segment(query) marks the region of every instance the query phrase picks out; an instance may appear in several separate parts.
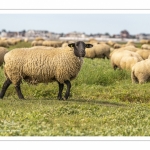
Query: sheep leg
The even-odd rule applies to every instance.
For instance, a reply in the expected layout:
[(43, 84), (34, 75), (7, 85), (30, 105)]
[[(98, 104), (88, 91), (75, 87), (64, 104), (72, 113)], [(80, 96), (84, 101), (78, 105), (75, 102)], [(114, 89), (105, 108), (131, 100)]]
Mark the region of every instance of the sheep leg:
[(17, 94), (19, 98), (20, 99), (24, 99), (24, 97), (21, 91), (20, 84), (20, 83), (19, 81), (15, 87)]
[(63, 100), (62, 96), (62, 92), (64, 87), (64, 84), (62, 84), (59, 82), (58, 81), (59, 86), (59, 90), (58, 97), (56, 97), (60, 100)]
[(5, 94), (7, 89), (10, 85), (12, 83), (8, 77), (7, 79), (4, 83), (2, 87), (2, 89), (0, 95), (1, 100), (3, 98)]
[(65, 100), (67, 100), (70, 94), (71, 84), (69, 80), (66, 80), (65, 83), (67, 85), (67, 89), (65, 95)]

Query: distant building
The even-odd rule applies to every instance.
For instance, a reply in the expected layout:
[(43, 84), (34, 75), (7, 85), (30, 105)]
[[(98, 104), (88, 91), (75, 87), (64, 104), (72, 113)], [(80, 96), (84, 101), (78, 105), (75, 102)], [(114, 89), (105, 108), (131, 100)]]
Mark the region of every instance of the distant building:
[(49, 32), (46, 30), (28, 30), (27, 32), (26, 30), (25, 36), (28, 37), (46, 37), (46, 36)]
[(18, 32), (8, 31), (7, 33), (7, 37), (11, 37), (9, 38), (13, 37), (16, 37), (20, 34)]
[(128, 31), (127, 30), (123, 30), (123, 32), (122, 30), (120, 34), (121, 38), (130, 38), (130, 35)]
[(6, 31), (2, 31), (0, 35), (0, 37), (7, 37), (7, 32)]
[(66, 33), (66, 37), (70, 37), (81, 38), (85, 38), (87, 36), (83, 33), (82, 33), (74, 31), (75, 32), (71, 32), (67, 34)]
[(150, 39), (150, 34), (140, 33), (141, 34), (137, 34), (136, 37), (138, 39)]

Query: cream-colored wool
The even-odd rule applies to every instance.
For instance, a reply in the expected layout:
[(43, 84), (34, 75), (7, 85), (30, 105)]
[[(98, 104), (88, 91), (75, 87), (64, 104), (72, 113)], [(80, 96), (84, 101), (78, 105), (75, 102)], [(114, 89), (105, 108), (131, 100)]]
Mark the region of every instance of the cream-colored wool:
[(4, 56), (8, 51), (6, 48), (2, 47), (0, 47), (0, 65), (1, 67), (4, 61)]
[(144, 60), (139, 57), (133, 56), (123, 56), (121, 60), (120, 61), (120, 68), (123, 69), (127, 70), (131, 70), (133, 65), (140, 61)]
[(5, 62), (5, 64), (4, 68), (6, 76), (11, 80), (14, 85), (23, 78), (26, 77), (24, 80), (29, 83), (33, 84), (42, 83), (46, 83), (54, 81), (57, 81), (63, 84), (65, 80), (71, 80), (75, 78), (80, 70), (83, 61), (82, 58), (79, 58), (75, 56), (73, 51), (57, 49), (51, 50), (50, 51), (46, 49), (21, 48), (19, 49), (20, 48), (12, 50), (10, 52), (6, 54), (4, 58)]
[(144, 44), (140, 47), (143, 49), (145, 49), (150, 50), (150, 45), (148, 44)]
[(126, 56), (137, 57), (137, 58), (139, 61), (143, 60), (141, 56), (139, 54), (132, 51), (119, 49), (117, 49), (113, 51), (110, 55), (110, 60), (111, 64), (114, 69), (117, 68), (118, 68), (122, 69), (127, 67), (121, 67), (120, 64), (122, 58)]
[(131, 76), (132, 82), (133, 83), (140, 83), (140, 84), (150, 81), (150, 68), (149, 70), (150, 66), (150, 59), (146, 59), (146, 60), (141, 61), (135, 64), (132, 68)]
[(132, 45), (128, 46), (125, 46), (119, 49), (123, 50), (127, 50), (135, 52), (138, 50), (140, 50), (140, 48), (138, 48)]
[(85, 49), (86, 53), (85, 57), (88, 58), (105, 58), (105, 57), (109, 58), (110, 52), (110, 47), (106, 44), (93, 44), (93, 47), (91, 48), (87, 48)]
[(136, 53), (137, 53), (144, 59), (148, 59), (149, 55), (150, 55), (150, 51), (148, 50), (143, 50), (145, 49), (136, 51)]
[(113, 45), (113, 48), (116, 49), (123, 47), (121, 46), (123, 45), (117, 43)]

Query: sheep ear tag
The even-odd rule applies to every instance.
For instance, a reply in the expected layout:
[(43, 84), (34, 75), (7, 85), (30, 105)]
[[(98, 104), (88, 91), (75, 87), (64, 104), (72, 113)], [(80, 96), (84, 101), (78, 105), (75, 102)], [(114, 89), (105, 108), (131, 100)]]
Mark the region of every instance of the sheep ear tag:
[(67, 45), (70, 47), (75, 47), (75, 44), (73, 43)]
[(85, 46), (86, 48), (90, 48), (94, 46), (91, 44), (86, 44)]

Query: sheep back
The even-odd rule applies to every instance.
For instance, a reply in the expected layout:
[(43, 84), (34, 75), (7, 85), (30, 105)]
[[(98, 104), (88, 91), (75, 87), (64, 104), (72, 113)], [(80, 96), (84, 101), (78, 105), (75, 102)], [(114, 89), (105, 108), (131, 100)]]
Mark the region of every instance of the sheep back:
[(150, 81), (150, 68), (149, 70), (150, 66), (150, 59), (145, 59), (147, 60), (143, 60), (135, 64), (132, 68), (131, 76), (132, 82), (133, 83), (140, 83), (140, 84), (144, 83), (148, 81)]
[(82, 63), (82, 58), (79, 58), (74, 55), (73, 51), (63, 50), (59, 50), (33, 49), (14, 49), (7, 53), (4, 58), (5, 63), (4, 70), (6, 75), (12, 82), (15, 86), (21, 79), (23, 79), (27, 82), (33, 84), (42, 83), (46, 83), (50, 82), (57, 81), (63, 84), (65, 80), (70, 80), (74, 79), (77, 75), (81, 67)]

